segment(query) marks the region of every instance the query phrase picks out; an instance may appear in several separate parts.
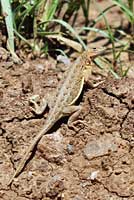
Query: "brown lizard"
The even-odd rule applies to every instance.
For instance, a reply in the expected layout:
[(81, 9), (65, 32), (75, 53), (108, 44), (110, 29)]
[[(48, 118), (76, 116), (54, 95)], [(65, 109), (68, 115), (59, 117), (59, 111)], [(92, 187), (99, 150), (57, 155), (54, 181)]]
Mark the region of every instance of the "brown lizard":
[[(63, 81), (62, 80), (57, 88), (56, 93), (52, 100), (50, 108), (50, 112), (48, 117), (42, 129), (35, 137), (28, 148), (18, 167), (8, 183), (8, 185), (10, 185), (15, 177), (18, 176), (24, 167), (26, 163), (30, 157), (34, 148), (42, 137), (42, 136), (48, 132), (61, 117), (71, 115), (68, 121), (69, 126), (80, 112), (82, 106), (78, 106), (74, 105), (74, 104), (80, 95), (82, 91), (84, 83), (84, 80), (87, 81), (91, 72), (92, 67), (91, 63), (92, 59), (104, 51), (104, 49), (98, 49), (94, 48), (84, 51), (69, 68), (65, 73)], [(32, 101), (35, 107), (34, 111), (38, 113), (39, 114), (43, 112), (44, 111), (47, 104), (44, 100), (43, 105), (41, 109), (37, 106), (36, 102)]]

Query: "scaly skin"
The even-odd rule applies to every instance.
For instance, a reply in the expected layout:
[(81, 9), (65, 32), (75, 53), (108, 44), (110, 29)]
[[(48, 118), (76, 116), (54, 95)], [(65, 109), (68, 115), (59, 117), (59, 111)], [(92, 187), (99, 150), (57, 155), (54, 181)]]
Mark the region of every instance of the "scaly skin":
[[(41, 130), (33, 140), (28, 148), (25, 153), (24, 156), (21, 161), (15, 172), (11, 178), (8, 184), (9, 185), (10, 185), (15, 177), (18, 176), (23, 169), (27, 161), (30, 157), (34, 148), (38, 143), (42, 136), (47, 133), (60, 118), (64, 116), (71, 115), (72, 113), (71, 119), (73, 119), (73, 114), (75, 119), (77, 114), (75, 113), (79, 112), (80, 106), (74, 106), (74, 104), (79, 97), (82, 91), (85, 79), (86, 81), (91, 73), (92, 66), (91, 65), (91, 60), (102, 52), (102, 49), (89, 49), (81, 54), (81, 56), (76, 59), (76, 60), (69, 68), (65, 73), (64, 78), (61, 82), (57, 88), (55, 96), (53, 98), (49, 115), (42, 129)], [(34, 103), (36, 108), (38, 108), (37, 107), (36, 103)], [(70, 123), (73, 120), (69, 120)], [(44, 106), (43, 111), (45, 107), (46, 106)]]

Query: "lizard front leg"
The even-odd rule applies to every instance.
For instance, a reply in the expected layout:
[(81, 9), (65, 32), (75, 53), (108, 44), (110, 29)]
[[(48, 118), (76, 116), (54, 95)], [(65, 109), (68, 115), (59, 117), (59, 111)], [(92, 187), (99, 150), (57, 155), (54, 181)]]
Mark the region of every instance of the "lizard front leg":
[(92, 89), (96, 88), (100, 85), (104, 83), (104, 81), (101, 81), (97, 83), (93, 83), (90, 81), (86, 81), (86, 84)]
[[(92, 73), (91, 72), (92, 67), (91, 69), (90, 67), (86, 69), (83, 74), (85, 83), (91, 88), (95, 88), (99, 86), (100, 84), (104, 83), (104, 81), (98, 80), (97, 79), (97, 83), (93, 83), (90, 78)], [(99, 75), (100, 75), (100, 74), (99, 73)], [(98, 81), (99, 81), (99, 82), (98, 83)]]

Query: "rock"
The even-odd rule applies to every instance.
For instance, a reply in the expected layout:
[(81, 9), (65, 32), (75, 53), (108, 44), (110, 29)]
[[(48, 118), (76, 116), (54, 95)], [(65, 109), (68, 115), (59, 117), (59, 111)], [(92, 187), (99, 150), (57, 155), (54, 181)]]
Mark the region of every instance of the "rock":
[(47, 160), (47, 161), (57, 163), (55, 164), (62, 165), (64, 162), (64, 153), (63, 138), (62, 133), (61, 135), (60, 131), (56, 131), (55, 133), (46, 135), (42, 138), (38, 145), (38, 147), (37, 147), (39, 152), (41, 152), (41, 156)]
[(95, 140), (95, 139), (87, 143), (83, 151), (85, 157), (90, 160), (94, 158), (106, 155), (110, 153), (111, 152), (117, 151), (117, 147), (118, 147), (116, 143), (115, 145), (114, 139), (110, 136), (111, 137), (105, 136), (100, 137), (99, 139)]

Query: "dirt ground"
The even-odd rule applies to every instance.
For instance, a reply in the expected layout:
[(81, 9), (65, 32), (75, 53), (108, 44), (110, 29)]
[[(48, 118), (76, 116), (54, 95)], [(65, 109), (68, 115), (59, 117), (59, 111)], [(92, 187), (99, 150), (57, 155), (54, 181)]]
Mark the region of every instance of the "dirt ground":
[[(134, 71), (132, 66), (126, 78), (116, 79), (109, 73), (101, 77), (102, 83), (96, 88), (91, 88), (87, 85), (85, 85), (83, 93), (77, 103), (82, 105), (82, 111), (78, 119), (75, 124), (77, 131), (68, 127), (67, 122), (68, 118), (61, 119), (59, 123), (55, 125), (51, 133), (46, 135), (41, 139), (33, 153), (33, 155), (19, 176), (15, 178), (11, 186), (7, 186), (8, 182), (23, 156), (27, 148), (35, 136), (41, 129), (47, 116), (49, 115), (49, 109), (44, 115), (38, 116), (33, 113), (29, 101), (30, 97), (37, 94), (42, 98), (49, 94), (52, 96), (58, 83), (62, 78), (66, 66), (57, 65), (56, 60), (49, 57), (48, 59), (40, 58), (35, 59), (25, 58), (22, 65), (14, 64), (8, 60), (7, 52), (0, 48), (1, 59), (0, 64), (0, 200), (27, 200), (31, 199), (36, 200), (100, 200), (134, 200)], [(119, 12), (115, 8), (114, 12), (109, 13), (109, 16), (114, 16), (112, 20), (119, 16)], [(129, 61), (125, 53), (124, 62), (128, 66)], [(95, 45), (104, 44), (105, 40), (95, 43)], [(94, 65), (94, 74), (98, 69)], [(94, 80), (94, 75), (90, 78)], [(104, 70), (100, 70), (102, 74)]]
[[(0, 108), (1, 123), (0, 142), (0, 172), (0, 199), (6, 200), (13, 199), (21, 200), (30, 199), (41, 199), (45, 200), (54, 199), (71, 199), (75, 200), (94, 199), (100, 200), (123, 199), (134, 199), (134, 114), (134, 78), (127, 77), (120, 80), (116, 80), (110, 76), (104, 79), (104, 83), (96, 88), (91, 89), (86, 86), (80, 100), (83, 108), (81, 113), (79, 119), (84, 121), (84, 123), (76, 123), (77, 132), (68, 128), (67, 123), (67, 119), (61, 120), (60, 124), (56, 126), (54, 131), (50, 134), (44, 136), (39, 143), (33, 157), (28, 163), (23, 171), (14, 181), (10, 188), (6, 186), (7, 183), (24, 154), (31, 141), (41, 128), (45, 119), (49, 113), (48, 112), (43, 116), (38, 117), (32, 113), (28, 100), (32, 95), (37, 94), (43, 97), (47, 93), (52, 94), (63, 72), (59, 71), (56, 67), (52, 69), (51, 65), (52, 61), (42, 59), (34, 61), (26, 61), (22, 66), (14, 65), (10, 68), (5, 66), (2, 61), (0, 68), (0, 78), (1, 83), (0, 94), (1, 101)], [(52, 72), (57, 70), (58, 72)]]

